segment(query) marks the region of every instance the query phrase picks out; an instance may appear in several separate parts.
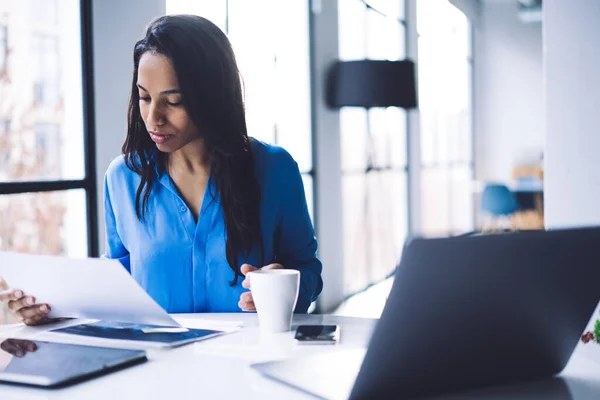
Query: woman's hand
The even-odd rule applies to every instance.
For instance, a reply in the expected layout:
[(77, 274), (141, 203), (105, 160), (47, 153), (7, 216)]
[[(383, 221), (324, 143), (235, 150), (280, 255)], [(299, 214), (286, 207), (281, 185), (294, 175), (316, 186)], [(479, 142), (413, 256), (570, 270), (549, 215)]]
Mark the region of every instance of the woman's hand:
[(5, 371), (10, 364), (14, 357), (22, 358), (29, 352), (35, 352), (37, 349), (37, 345), (33, 342), (28, 340), (16, 339), (7, 339), (0, 343), (0, 372)]
[[(257, 311), (253, 300), (252, 293), (249, 291), (241, 294), (239, 303), (238, 304), (242, 311)], [(259, 269), (248, 264), (243, 264), (240, 270), (242, 274), (246, 277), (242, 283), (242, 286), (245, 288), (250, 289), (250, 280), (247, 276), (248, 273)], [(261, 268), (262, 270), (281, 269), (285, 268), (280, 264), (271, 264)]]
[(21, 289), (10, 289), (2, 277), (0, 277), (0, 302), (7, 303), (8, 310), (22, 320), (26, 325), (33, 326), (48, 322), (47, 316), (50, 312), (50, 306), (47, 304), (35, 304), (36, 299), (32, 296), (26, 296)]
[(0, 348), (13, 356), (20, 357), (18, 358), (24, 357), (26, 353), (31, 352), (35, 352), (37, 349), (37, 345), (33, 341), (21, 339), (7, 339), (0, 343)]

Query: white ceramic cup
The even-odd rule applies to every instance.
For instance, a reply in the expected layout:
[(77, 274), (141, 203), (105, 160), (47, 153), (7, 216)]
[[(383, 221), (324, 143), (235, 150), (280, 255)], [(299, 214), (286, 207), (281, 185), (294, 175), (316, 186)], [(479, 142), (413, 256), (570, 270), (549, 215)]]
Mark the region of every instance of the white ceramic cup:
[(286, 269), (275, 269), (273, 270), (259, 270), (247, 273), (250, 280), (250, 288), (257, 312), (259, 321), (260, 330), (265, 333), (274, 333), (290, 331), (292, 322), (293, 312), (299, 295), (300, 273), (298, 270)]

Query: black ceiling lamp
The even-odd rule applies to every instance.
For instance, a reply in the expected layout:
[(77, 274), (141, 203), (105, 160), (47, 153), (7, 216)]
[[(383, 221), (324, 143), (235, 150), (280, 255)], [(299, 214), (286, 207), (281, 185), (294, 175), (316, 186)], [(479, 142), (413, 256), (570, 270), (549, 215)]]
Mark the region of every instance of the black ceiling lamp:
[(409, 109), (417, 107), (417, 101), (415, 71), (415, 64), (410, 60), (391, 61), (383, 60), (357, 60), (355, 61), (337, 61), (331, 68), (327, 77), (326, 98), (327, 105), (332, 108), (353, 107), (371, 108), (376, 107), (398, 107)]

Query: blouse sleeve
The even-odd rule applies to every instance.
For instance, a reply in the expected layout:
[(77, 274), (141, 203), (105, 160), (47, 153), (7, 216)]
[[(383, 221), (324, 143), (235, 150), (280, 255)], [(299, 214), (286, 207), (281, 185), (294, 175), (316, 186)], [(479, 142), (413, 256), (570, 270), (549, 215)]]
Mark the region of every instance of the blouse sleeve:
[(130, 272), (130, 253), (124, 245), (117, 230), (117, 223), (114, 211), (112, 206), (108, 181), (108, 171), (104, 180), (104, 215), (106, 235), (105, 248), (105, 258), (114, 259), (118, 259), (125, 268)]

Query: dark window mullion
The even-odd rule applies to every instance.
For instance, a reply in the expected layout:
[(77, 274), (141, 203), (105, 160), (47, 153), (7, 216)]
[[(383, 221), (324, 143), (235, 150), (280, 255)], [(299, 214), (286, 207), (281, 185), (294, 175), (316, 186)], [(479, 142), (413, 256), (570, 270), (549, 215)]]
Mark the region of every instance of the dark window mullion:
[(93, 189), (89, 180), (86, 179), (82, 180), (74, 180), (52, 181), (12, 182), (0, 182), (0, 195), (26, 193), (44, 192), (53, 191), (59, 191), (75, 189), (87, 189), (85, 190)]
[(99, 257), (98, 207), (97, 194), (95, 131), (93, 72), (93, 42), (92, 19), (92, 7), (91, 0), (80, 0), (81, 52), (82, 57), (83, 109), (85, 168), (88, 244), (88, 255), (92, 257)]

